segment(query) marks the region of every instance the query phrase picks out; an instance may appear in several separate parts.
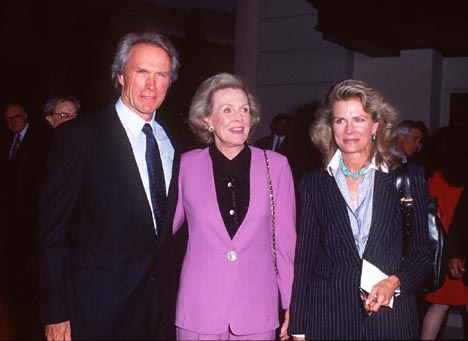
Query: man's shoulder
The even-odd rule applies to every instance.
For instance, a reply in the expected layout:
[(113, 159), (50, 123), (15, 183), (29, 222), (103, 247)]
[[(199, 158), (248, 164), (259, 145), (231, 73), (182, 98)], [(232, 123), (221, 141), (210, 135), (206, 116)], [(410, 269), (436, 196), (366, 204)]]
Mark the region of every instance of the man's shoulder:
[(121, 122), (118, 118), (117, 111), (113, 105), (110, 105), (98, 111), (88, 113), (73, 120), (70, 120), (62, 123), (55, 129), (60, 130), (58, 129), (75, 130), (90, 129), (94, 128), (98, 129), (102, 129), (102, 124), (107, 124), (110, 122)]
[[(28, 158), (33, 157), (42, 157), (44, 152), (46, 152), (51, 140), (52, 136), (50, 132), (47, 128), (47, 126), (43, 125), (38, 122), (30, 122), (26, 132), (23, 137), (21, 141), (21, 145), (20, 149), (22, 154), (27, 156)], [(9, 152), (9, 145), (7, 149)]]
[(261, 137), (255, 141), (254, 145), (258, 147), (260, 144), (260, 146), (271, 141), (272, 141), (273, 138), (272, 135), (269, 135)]
[(118, 119), (118, 116), (117, 111), (114, 104), (110, 104), (105, 107), (90, 113), (89, 114), (82, 117), (82, 121), (86, 123), (87, 124), (93, 124), (111, 119)]

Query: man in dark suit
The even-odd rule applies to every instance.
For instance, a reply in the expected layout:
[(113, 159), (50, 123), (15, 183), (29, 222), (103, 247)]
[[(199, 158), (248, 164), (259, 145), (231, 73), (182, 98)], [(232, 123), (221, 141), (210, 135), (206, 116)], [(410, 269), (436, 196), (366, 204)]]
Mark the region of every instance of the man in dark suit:
[(179, 155), (166, 131), (155, 118), (159, 116), (156, 112), (164, 100), (169, 86), (177, 77), (179, 62), (176, 50), (166, 37), (151, 33), (127, 34), (119, 42), (112, 67), (112, 76), (121, 93), (117, 103), (94, 115), (87, 115), (62, 124), (56, 129), (40, 206), (41, 211), (39, 225), (41, 253), (41, 304), (47, 340), (54, 340), (68, 338), (84, 340), (96, 339), (117, 340), (167, 339), (172, 337), (174, 325), (175, 275), (172, 251), (172, 220), (177, 199), (177, 178)]
[(5, 269), (2, 273), (9, 280), (2, 283), (7, 294), (14, 325), (14, 338), (23, 339), (37, 338), (41, 335), (37, 309), (37, 261), (36, 238), (37, 206), (48, 147), (46, 131), (36, 124), (29, 123), (27, 110), (22, 103), (11, 102), (5, 106), (3, 112), (7, 127), (7, 131), (1, 142), (0, 171), (0, 210), (1, 222), (0, 237), (2, 241), (0, 247), (0, 257)]
[(273, 118), (270, 125), (271, 135), (265, 136), (261, 138), (255, 142), (255, 146), (262, 149), (267, 149), (272, 150), (287, 156), (288, 146), (288, 139), (287, 135), (289, 127), (290, 119), (288, 115), (284, 113), (280, 113)]

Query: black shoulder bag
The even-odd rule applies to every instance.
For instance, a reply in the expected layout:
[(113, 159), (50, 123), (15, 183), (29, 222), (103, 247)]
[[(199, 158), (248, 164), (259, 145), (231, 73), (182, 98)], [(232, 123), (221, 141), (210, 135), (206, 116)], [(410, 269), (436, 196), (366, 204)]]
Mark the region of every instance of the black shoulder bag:
[[(428, 231), (431, 248), (433, 252), (432, 263), (432, 270), (430, 274), (424, 281), (418, 289), (427, 293), (432, 292), (440, 288), (443, 284), (445, 277), (443, 262), (443, 246), (446, 233), (443, 227), (437, 211), (437, 199), (433, 197), (428, 196), (428, 206), (429, 210), (428, 217)], [(404, 164), (396, 170), (396, 187), (400, 194), (400, 200), (402, 216), (403, 234), (403, 255), (407, 257), (408, 246), (412, 231), (412, 220), (414, 207), (414, 203), (411, 194), (410, 178), (408, 172), (408, 164)]]

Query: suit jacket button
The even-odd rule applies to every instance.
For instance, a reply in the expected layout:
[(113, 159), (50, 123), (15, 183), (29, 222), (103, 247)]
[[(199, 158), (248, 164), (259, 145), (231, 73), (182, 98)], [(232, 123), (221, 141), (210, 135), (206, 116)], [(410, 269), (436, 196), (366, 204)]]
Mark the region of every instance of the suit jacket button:
[(234, 251), (229, 251), (227, 254), (227, 256), (228, 260), (232, 261), (236, 261), (237, 257), (237, 253)]

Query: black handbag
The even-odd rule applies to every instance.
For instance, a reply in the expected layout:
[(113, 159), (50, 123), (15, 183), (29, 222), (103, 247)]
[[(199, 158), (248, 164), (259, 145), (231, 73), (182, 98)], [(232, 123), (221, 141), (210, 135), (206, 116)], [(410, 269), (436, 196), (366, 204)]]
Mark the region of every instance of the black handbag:
[[(445, 277), (446, 269), (443, 254), (444, 241), (446, 237), (446, 233), (443, 228), (442, 223), (439, 217), (437, 207), (437, 199), (428, 195), (428, 231), (431, 248), (433, 252), (432, 263), (432, 268), (431, 272), (423, 282), (418, 289), (423, 292), (429, 293), (439, 289), (443, 284)], [(412, 231), (412, 220), (414, 207), (414, 203), (411, 194), (411, 189), (410, 180), (408, 172), (408, 164), (404, 164), (395, 171), (396, 178), (396, 187), (400, 194), (400, 200), (402, 216), (403, 234), (403, 255), (407, 256), (408, 245)]]

